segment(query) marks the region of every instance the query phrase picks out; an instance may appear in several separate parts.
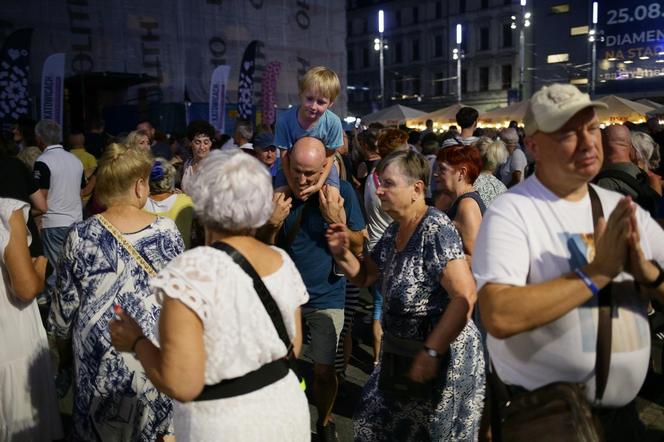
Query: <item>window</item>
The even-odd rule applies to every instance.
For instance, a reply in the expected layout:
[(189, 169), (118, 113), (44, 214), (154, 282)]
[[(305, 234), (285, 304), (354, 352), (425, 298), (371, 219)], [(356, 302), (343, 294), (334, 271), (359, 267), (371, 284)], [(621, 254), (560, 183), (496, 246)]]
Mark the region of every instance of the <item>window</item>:
[(403, 94), (404, 88), (403, 89), (404, 84), (404, 80), (401, 77), (395, 76), (394, 83), (394, 95), (395, 95), (400, 99)]
[(569, 54), (567, 53), (560, 53), (558, 54), (551, 54), (547, 56), (547, 63), (551, 64), (554, 63), (558, 63), (565, 62), (569, 61)]
[(440, 1), (436, 3), (435, 8), (435, 18), (437, 19), (441, 19), (442, 17), (442, 2)]
[(466, 11), (466, 0), (459, 0), (459, 13), (465, 13)]
[(513, 31), (511, 28), (511, 23), (505, 23), (503, 24), (502, 33), (503, 37), (502, 46), (504, 48), (509, 48), (513, 46)]
[(442, 57), (443, 55), (443, 36), (441, 35), (436, 35), (434, 38), (434, 57)]
[(578, 78), (570, 80), (570, 83), (576, 85), (585, 85), (589, 83), (588, 78)]
[(583, 26), (579, 26), (570, 28), (570, 36), (588, 35), (589, 31), (589, 27), (590, 26), (587, 25)]
[(484, 9), (488, 9), (489, 5), (489, 1), (487, 0), (481, 0), (481, 8)]
[(484, 51), (488, 50), (490, 49), (490, 45), (489, 41), (490, 37), (490, 29), (487, 27), (481, 27), (480, 30), (480, 46), (479, 50)]
[(412, 78), (412, 91), (411, 95), (421, 95), (421, 81), (419, 76)]
[(362, 64), (363, 68), (368, 68), (370, 64), (369, 63), (369, 49), (367, 48), (363, 48), (362, 59)]
[(501, 80), (502, 88), (503, 90), (512, 88), (512, 65), (502, 65), (501, 68)]
[(402, 43), (400, 42), (396, 42), (394, 48), (394, 63), (401, 63), (403, 62)]
[(415, 38), (412, 42), (412, 61), (416, 61), (420, 59), (420, 40)]
[(442, 96), (444, 93), (444, 81), (443, 79), (445, 78), (444, 73), (440, 72), (436, 74), (435, 73), (435, 78), (433, 81), (433, 91), (435, 96)]
[(468, 76), (467, 69), (462, 69), (461, 87), (462, 93), (466, 93), (468, 90), (468, 86), (467, 88), (468, 82)]
[(396, 27), (400, 27), (402, 24), (402, 17), (401, 12), (402, 11), (398, 10), (396, 11), (395, 12), (395, 23)]
[(419, 10), (418, 6), (414, 6), (412, 9), (412, 21), (414, 24), (418, 23), (419, 19)]
[(352, 70), (355, 68), (354, 61), (354, 54), (352, 50), (348, 50), (347, 53), (347, 66), (348, 70)]
[(489, 67), (480, 67), (479, 70), (479, 91), (488, 91), (489, 87)]
[(559, 4), (550, 7), (550, 12), (553, 14), (562, 14), (567, 13), (571, 10), (569, 4)]

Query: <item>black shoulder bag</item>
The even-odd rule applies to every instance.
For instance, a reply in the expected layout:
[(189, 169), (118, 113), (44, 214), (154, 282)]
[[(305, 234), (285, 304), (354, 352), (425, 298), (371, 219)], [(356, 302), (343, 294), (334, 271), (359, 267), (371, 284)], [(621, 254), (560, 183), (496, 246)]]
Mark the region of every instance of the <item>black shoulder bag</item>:
[[(507, 386), (501, 381), (492, 367), (489, 377), (492, 394), (492, 430), (495, 442), (546, 442), (550, 441), (589, 442), (598, 442), (604, 440), (602, 429), (592, 412), (591, 406), (586, 398), (583, 384), (555, 382), (530, 391), (514, 392), (521, 389)], [(595, 396), (596, 402), (602, 399), (607, 383), (611, 354), (611, 335), (612, 331), (611, 314), (611, 282), (598, 293), (599, 314), (595, 368), (596, 391)], [(596, 229), (598, 219), (604, 215), (599, 198), (594, 189), (588, 185), (593, 216), (593, 225)]]
[(276, 303), (260, 277), (255, 270), (242, 254), (230, 245), (223, 242), (215, 242), (212, 247), (225, 252), (241, 267), (243, 271), (251, 277), (253, 281), (254, 288), (271, 319), (277, 332), (287, 349), (287, 357), (265, 364), (256, 370), (236, 378), (223, 380), (213, 385), (205, 385), (201, 394), (193, 400), (200, 401), (222, 399), (246, 394), (258, 390), (283, 378), (288, 374), (290, 367), (294, 360), (293, 346), (288, 336), (281, 313)]

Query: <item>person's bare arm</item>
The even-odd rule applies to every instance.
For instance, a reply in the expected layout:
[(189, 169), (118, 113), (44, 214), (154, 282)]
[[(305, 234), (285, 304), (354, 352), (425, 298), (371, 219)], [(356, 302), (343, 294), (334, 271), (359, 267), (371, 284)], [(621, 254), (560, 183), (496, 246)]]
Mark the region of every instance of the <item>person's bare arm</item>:
[(82, 198), (87, 197), (91, 195), (94, 189), (94, 187), (96, 183), (96, 175), (92, 175), (87, 181), (85, 187), (81, 189), (80, 195)]
[[(492, 283), (488, 283), (479, 291), (479, 300), (483, 323), (489, 333), (497, 338), (502, 339), (545, 325), (561, 317), (591, 298), (592, 293), (582, 280), (574, 273), (570, 272), (559, 277), (542, 283), (520, 286)], [(619, 202), (606, 223), (601, 219), (595, 234), (595, 260), (580, 269), (594, 282), (599, 289), (603, 288), (620, 272), (627, 257), (627, 238), (630, 232), (631, 199), (625, 198)]]
[(4, 251), (4, 259), (8, 274), (10, 283), (14, 293), (17, 297), (23, 301), (28, 302), (32, 301), (44, 288), (44, 284), (47, 260), (42, 256), (38, 257), (33, 261), (30, 255), (28, 244), (28, 231), (22, 210), (15, 210), (9, 218), (10, 235), (8, 243)]
[(294, 316), (295, 324), (295, 335), (293, 341), (293, 351), (295, 356), (299, 357), (302, 347), (303, 338), (302, 337), (302, 328), (301, 309), (302, 308), (298, 307), (295, 312), (295, 318)]
[(160, 348), (156, 347), (147, 338), (142, 338), (143, 332), (133, 319), (121, 310), (116, 311), (121, 320), (112, 320), (110, 326), (112, 342), (118, 351), (131, 351), (133, 344), (135, 353), (143, 366), (148, 377), (158, 390), (181, 402), (187, 402), (196, 398), (204, 388), (205, 359), (206, 355), (203, 338), (203, 325), (199, 317), (190, 309), (178, 300), (164, 296), (164, 302), (160, 315), (159, 327), (160, 339)]
[(472, 257), (475, 242), (480, 226), (482, 219), (482, 215), (478, 204), (473, 200), (469, 198), (466, 198), (460, 201), (456, 216), (453, 222), (459, 233), (463, 242), (464, 252), (469, 258)]
[[(466, 325), (471, 315), (476, 299), (476, 286), (468, 264), (465, 259), (456, 259), (448, 262), (440, 277), (440, 283), (451, 299), (442, 316), (426, 339), (424, 345), (436, 351), (442, 355), (449, 351), (449, 347)], [(409, 373), (412, 380), (419, 382), (423, 382), (436, 376), (439, 360), (431, 357), (422, 350), (414, 360)]]
[(46, 213), (48, 210), (47, 201), (45, 197), (44, 193), (38, 190), (30, 195), (30, 199), (31, 203), (33, 209), (40, 213)]
[[(351, 236), (353, 233), (344, 224), (332, 224), (328, 229), (326, 233), (329, 248), (337, 264), (346, 276), (351, 282), (359, 287), (368, 287), (378, 279), (379, 273), (378, 267), (369, 255), (365, 254), (362, 261), (357, 258), (357, 254), (353, 252), (351, 245)], [(364, 237), (362, 236), (362, 242)]]
[(328, 178), (334, 164), (334, 150), (326, 149), (326, 161), (322, 172), (316, 184), (305, 189), (301, 192), (301, 196), (303, 199), (308, 197), (322, 189), (325, 182)]

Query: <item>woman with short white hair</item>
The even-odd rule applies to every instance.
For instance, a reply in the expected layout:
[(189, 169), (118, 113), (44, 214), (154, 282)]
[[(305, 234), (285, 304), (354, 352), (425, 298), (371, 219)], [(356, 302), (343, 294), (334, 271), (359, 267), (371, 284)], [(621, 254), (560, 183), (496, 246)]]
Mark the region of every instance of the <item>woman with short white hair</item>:
[[(296, 355), (301, 347), (300, 306), (308, 301), (308, 294), (300, 275), (289, 257), (283, 250), (265, 245), (253, 237), (255, 230), (266, 223), (273, 211), (271, 176), (262, 163), (239, 150), (213, 151), (202, 163), (190, 190), (196, 213), (205, 230), (206, 245), (186, 252), (174, 260), (151, 282), (162, 303), (160, 326), (160, 348), (143, 338), (142, 332), (130, 317), (118, 310), (119, 319), (110, 322), (112, 341), (117, 350), (134, 352), (157, 388), (175, 399), (175, 432), (177, 441), (215, 440), (223, 436), (227, 440), (310, 441), (310, 430), (308, 404), (297, 378), (284, 361), (292, 344)], [(273, 299), (277, 307), (268, 314), (269, 299)], [(238, 265), (244, 257), (249, 268)], [(255, 270), (254, 278), (244, 271)]]

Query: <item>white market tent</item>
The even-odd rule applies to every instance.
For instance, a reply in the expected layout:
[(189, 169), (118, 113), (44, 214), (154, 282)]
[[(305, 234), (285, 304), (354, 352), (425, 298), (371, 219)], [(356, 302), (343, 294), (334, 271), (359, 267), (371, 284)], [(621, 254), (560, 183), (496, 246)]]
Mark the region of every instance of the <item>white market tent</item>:
[(398, 105), (398, 104), (380, 110), (364, 117), (361, 120), (363, 124), (367, 124), (375, 122), (378, 122), (388, 126), (395, 126), (412, 119), (420, 118), (426, 113), (406, 106)]
[(596, 100), (608, 104), (608, 109), (595, 109), (601, 124), (621, 124), (626, 121), (637, 123), (645, 122), (647, 113), (653, 110), (651, 106), (646, 106), (637, 102), (613, 95), (609, 95)]
[(525, 100), (523, 101), (514, 103), (506, 107), (498, 108), (482, 113), (479, 118), (481, 126), (507, 126), (511, 120), (522, 122), (529, 104), (529, 100)]
[(423, 129), (425, 125), (425, 121), (429, 119), (433, 120), (434, 128), (445, 128), (452, 124), (456, 124), (456, 114), (462, 107), (466, 107), (463, 103), (458, 103), (453, 105), (425, 114), (417, 118), (409, 119), (407, 123), (409, 127), (417, 127)]

